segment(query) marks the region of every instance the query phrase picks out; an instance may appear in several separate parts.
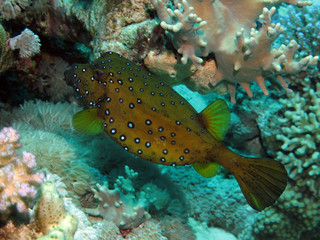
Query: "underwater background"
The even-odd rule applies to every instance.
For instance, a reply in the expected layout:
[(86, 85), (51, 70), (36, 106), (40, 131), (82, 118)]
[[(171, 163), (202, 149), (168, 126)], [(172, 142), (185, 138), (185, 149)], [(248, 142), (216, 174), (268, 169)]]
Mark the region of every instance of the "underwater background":
[[(290, 0), (182, 0), (87, 0), (0, 0), (0, 239), (89, 239), (163, 239), (262, 240), (266, 239), (283, 240), (320, 240), (320, 82), (318, 57), (320, 53), (320, 1)], [(245, 156), (273, 158), (285, 165), (289, 176), (287, 188), (274, 205), (260, 212), (253, 210), (247, 203), (234, 177), (224, 168), (213, 178), (203, 178), (191, 166), (173, 167), (158, 165), (138, 158), (125, 151), (105, 134), (90, 136), (76, 131), (72, 126), (73, 115), (84, 109), (71, 86), (65, 82), (64, 73), (73, 63), (89, 63), (108, 51), (116, 52), (157, 76), (171, 86), (200, 112), (216, 99), (224, 99), (230, 108), (231, 124), (223, 143), (234, 151)]]

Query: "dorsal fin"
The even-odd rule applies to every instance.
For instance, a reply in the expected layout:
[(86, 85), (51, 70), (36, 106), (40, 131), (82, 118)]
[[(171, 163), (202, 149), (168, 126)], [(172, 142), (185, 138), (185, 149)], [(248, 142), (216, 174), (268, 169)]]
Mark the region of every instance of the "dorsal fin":
[(79, 112), (74, 115), (73, 118), (72, 123), (74, 128), (79, 131), (85, 134), (90, 135), (95, 135), (100, 133), (103, 132), (103, 126), (104, 120), (98, 117), (97, 113), (98, 109), (97, 108), (93, 108), (91, 109), (87, 109)]
[(206, 178), (210, 178), (215, 176), (219, 171), (221, 166), (218, 164), (213, 162), (211, 163), (196, 163), (192, 164), (195, 170), (202, 176)]
[(222, 141), (229, 127), (230, 121), (230, 114), (227, 103), (222, 99), (218, 99), (207, 107), (200, 113), (201, 115), (201, 121), (204, 126), (210, 133), (213, 136), (218, 140)]

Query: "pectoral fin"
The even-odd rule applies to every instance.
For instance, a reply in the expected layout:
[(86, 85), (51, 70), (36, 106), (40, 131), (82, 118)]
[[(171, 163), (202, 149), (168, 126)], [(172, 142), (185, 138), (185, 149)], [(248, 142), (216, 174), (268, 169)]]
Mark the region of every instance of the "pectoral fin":
[(73, 126), (76, 130), (88, 135), (95, 135), (100, 133), (103, 132), (103, 126), (104, 120), (98, 117), (97, 112), (97, 108), (93, 108), (91, 109), (87, 109), (79, 112), (74, 115), (73, 118), (72, 122)]
[(203, 110), (200, 114), (200, 120), (204, 126), (210, 133), (213, 136), (218, 140), (222, 141), (229, 127), (230, 121), (230, 113), (228, 107), (228, 106), (224, 100), (220, 99), (218, 99)]

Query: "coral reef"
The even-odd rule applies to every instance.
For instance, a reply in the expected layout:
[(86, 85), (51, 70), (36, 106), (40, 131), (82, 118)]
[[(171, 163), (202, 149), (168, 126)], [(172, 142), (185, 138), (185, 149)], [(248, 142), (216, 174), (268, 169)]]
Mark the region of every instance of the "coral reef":
[(0, 53), (2, 53), (2, 50), (5, 44), (7, 39), (7, 35), (5, 30), (3, 26), (0, 24)]
[(127, 175), (127, 179), (121, 176), (117, 179), (113, 190), (109, 189), (107, 181), (102, 186), (97, 183), (97, 190), (92, 189), (94, 193), (94, 197), (99, 200), (98, 208), (94, 209), (87, 209), (87, 212), (91, 215), (100, 216), (107, 220), (112, 221), (121, 229), (132, 229), (137, 227), (149, 218), (151, 217), (146, 211), (147, 203), (144, 196), (137, 197), (132, 181), (137, 177), (137, 173), (132, 170), (131, 171), (127, 165), (125, 171)]
[(69, 67), (69, 64), (61, 58), (57, 57), (51, 57), (47, 56), (47, 58), (44, 58), (41, 63), (39, 69), (39, 74), (37, 82), (37, 90), (43, 95), (49, 97), (51, 101), (56, 102), (60, 100), (69, 99), (71, 100), (73, 97), (73, 89), (67, 85), (63, 78), (64, 71)]
[(29, 6), (31, 2), (30, 0), (0, 0), (0, 19), (3, 18), (7, 20), (13, 19), (17, 17), (21, 12), (21, 11)]
[[(0, 134), (0, 152), (9, 154), (0, 156), (0, 215), (1, 221), (0, 238), (6, 239), (73, 239), (77, 240), (126, 239), (236, 239), (218, 228), (223, 229), (242, 239), (296, 239), (303, 236), (316, 237), (320, 221), (319, 180), (320, 118), (319, 114), (320, 96), (319, 72), (316, 66), (319, 53), (319, 7), (309, 8), (310, 2), (305, 0), (214, 0), (154, 0), (124, 1), (104, 0), (82, 1), (75, 0), (61, 1), (0, 0), (0, 51), (1, 95), (6, 89), (6, 83), (17, 81), (20, 85), (26, 84), (30, 93), (28, 97), (46, 99), (52, 102), (32, 101), (25, 102), (19, 109), (13, 107), (12, 100), (3, 95), (0, 105), (0, 126), (13, 126), (21, 134), (20, 142), (11, 142), (9, 149), (2, 143), (4, 130)], [(236, 84), (242, 86), (236, 97), (239, 104), (231, 106), (232, 114), (232, 126), (225, 141), (227, 145), (251, 155), (275, 156), (288, 168), (290, 181), (287, 189), (275, 205), (260, 213), (249, 210), (235, 181), (225, 170), (213, 179), (204, 179), (198, 176), (192, 168), (169, 168), (152, 165), (123, 152), (104, 135), (87, 137), (73, 130), (71, 122), (72, 116), (83, 108), (71, 103), (62, 103), (58, 101), (76, 102), (71, 90), (64, 82), (61, 72), (77, 58), (82, 62), (99, 57), (102, 52), (110, 50), (116, 51), (140, 64), (144, 58), (144, 65), (172, 85), (183, 84), (189, 88), (202, 94), (214, 93), (223, 94), (230, 93), (233, 103)], [(31, 222), (25, 221), (19, 225), (7, 219), (17, 213), (27, 215), (27, 209), (35, 204), (36, 187), (42, 182), (43, 175), (35, 171), (45, 170), (47, 176)], [(199, 111), (219, 96), (211, 94), (205, 98), (175, 85), (175, 87)], [(293, 92), (279, 102), (278, 98), (286, 93), (277, 91), (281, 85), (289, 92), (288, 83)], [(14, 178), (19, 177), (20, 187), (14, 180), (7, 184), (14, 170)], [(17, 32), (26, 28), (31, 29), (16, 37)], [(162, 24), (154, 20), (155, 9)], [(14, 92), (9, 98), (17, 98), (21, 92)], [(245, 91), (251, 97), (255, 92), (255, 100), (247, 98)], [(22, 176), (15, 173), (22, 170), (28, 174)], [(67, 48), (75, 43), (76, 52)], [(186, 215), (194, 218), (187, 223)], [(40, 181), (29, 181), (32, 176)], [(41, 50), (41, 54), (29, 58)], [(89, 216), (88, 212), (98, 217)], [(271, 97), (263, 96), (269, 93)]]
[(287, 109), (284, 114), (285, 118), (280, 119), (281, 123), (285, 125), (281, 130), (282, 134), (277, 135), (277, 139), (282, 142), (281, 151), (277, 152), (277, 159), (282, 161), (288, 169), (288, 173), (290, 178), (295, 181), (295, 186), (299, 188), (306, 188), (316, 196), (320, 196), (320, 170), (318, 167), (320, 156), (319, 148), (320, 150), (320, 83), (313, 83), (310, 78), (305, 78), (302, 83), (303, 87), (303, 92), (300, 94), (299, 92), (290, 94), (287, 99), (281, 99), (281, 103), (284, 104)]
[(38, 238), (43, 240), (48, 239), (72, 240), (75, 233), (77, 229), (78, 223), (77, 218), (67, 213), (63, 200), (60, 196), (54, 184), (50, 182), (44, 182), (41, 187), (41, 194), (34, 211), (35, 211), (36, 222), (39, 229), (45, 236)]
[(66, 61), (59, 57), (53, 56), (46, 53), (42, 53), (41, 55), (34, 58), (19, 58), (16, 65), (15, 65), (18, 76), (20, 82), (26, 84), (28, 90), (34, 94), (36, 98), (44, 100), (48, 100), (54, 102), (62, 101), (67, 100), (72, 101), (74, 100), (73, 93), (73, 89), (67, 85), (63, 78), (63, 74), (69, 65)]
[[(276, 77), (284, 88), (288, 91), (287, 85), (281, 75), (285, 73), (297, 72), (306, 69), (307, 66), (316, 64), (319, 58), (309, 55), (299, 60), (294, 58), (294, 54), (299, 47), (296, 41), (292, 40), (286, 45), (283, 45), (278, 48), (273, 48), (272, 44), (283, 30), (279, 23), (276, 24), (272, 23), (271, 18), (274, 14), (276, 9), (275, 7), (268, 9), (262, 7), (275, 5), (278, 1), (261, 1), (255, 0), (247, 1), (243, 0), (236, 3), (228, 1), (211, 0), (199, 1), (184, 0), (176, 2), (173, 8), (166, 7), (168, 1), (154, 0), (152, 2), (157, 11), (162, 26), (168, 33), (168, 35), (175, 47), (182, 56), (181, 60), (185, 65), (189, 59), (198, 69), (202, 69), (201, 63), (203, 62), (202, 56), (206, 56), (210, 53), (214, 53), (217, 68), (213, 78), (208, 79), (212, 89), (222, 81), (227, 85), (232, 102), (235, 102), (235, 85), (240, 84), (250, 97), (253, 95), (249, 85), (252, 80), (258, 84), (264, 94), (268, 94), (265, 84), (265, 77)], [(311, 5), (310, 1), (281, 1), (286, 3), (300, 6)], [(260, 27), (250, 28), (256, 20), (260, 23)], [(250, 8), (246, 11), (240, 11), (244, 6)]]
[(154, 73), (158, 76), (160, 76), (164, 79), (171, 79), (166, 81), (172, 85), (179, 84), (185, 79), (191, 76), (196, 70), (194, 66), (190, 63), (187, 65), (181, 63), (181, 60), (177, 60), (173, 52), (165, 51), (161, 53), (157, 53), (157, 51), (150, 51), (144, 60), (144, 64), (147, 66), (150, 71)]
[(90, 190), (90, 186), (94, 184), (97, 179), (92, 175), (96, 171), (89, 166), (83, 159), (79, 159), (77, 151), (73, 146), (68, 143), (66, 139), (56, 134), (47, 131), (37, 130), (25, 131), (21, 130), (22, 141), (24, 148), (34, 153), (37, 160), (38, 169), (47, 169), (52, 172), (63, 178), (63, 182), (67, 185), (68, 189), (73, 191), (76, 194), (80, 196), (84, 194)]
[(19, 213), (20, 212), (27, 213), (30, 201), (36, 197), (37, 192), (36, 187), (42, 183), (44, 176), (44, 174), (40, 172), (33, 173), (32, 171), (36, 166), (35, 156), (29, 152), (23, 151), (21, 156), (18, 155), (16, 151), (22, 146), (19, 141), (20, 137), (16, 130), (10, 127), (11, 128), (3, 128), (0, 133), (0, 197), (0, 202), (1, 220), (4, 220), (3, 216), (10, 214), (11, 206), (15, 206)]
[[(320, 187), (319, 170), (320, 143), (319, 138), (320, 114), (319, 110), (320, 98), (319, 71), (315, 66), (308, 71), (293, 75), (287, 76), (290, 80), (292, 88), (295, 92), (289, 93), (285, 98), (279, 99), (283, 106), (283, 113), (274, 114), (279, 115), (278, 122), (281, 127), (279, 132), (276, 135), (275, 144), (279, 146), (274, 150), (278, 160), (285, 164), (287, 170), (289, 175), (289, 183), (286, 190), (279, 199), (277, 205), (272, 207), (257, 215), (254, 224), (240, 234), (240, 239), (296, 239), (314, 239), (316, 235), (320, 221), (319, 208), (320, 208), (319, 191)], [(282, 38), (292, 38), (303, 42), (302, 48), (296, 53), (303, 57), (309, 52), (319, 55), (319, 40), (316, 35), (319, 30), (319, 7), (316, 6), (312, 9), (304, 9), (298, 12), (292, 7), (280, 9), (280, 20), (287, 29)], [(298, 31), (292, 30), (298, 26)]]
[(191, 218), (189, 218), (189, 223), (192, 227), (194, 230), (196, 234), (196, 239), (199, 240), (214, 239), (233, 240), (237, 240), (237, 238), (233, 235), (227, 232), (222, 229), (216, 228), (210, 228), (204, 223), (200, 223)]
[[(301, 234), (315, 228), (320, 222), (320, 216), (319, 212), (320, 208), (319, 191), (320, 187), (319, 168), (318, 168), (320, 152), (319, 153), (320, 143), (319, 137), (320, 115), (319, 109), (320, 101), (320, 84), (312, 82), (307, 78), (302, 82), (303, 86), (303, 93), (292, 93), (288, 95), (288, 99), (282, 99), (281, 101), (287, 109), (280, 121), (285, 126), (281, 128), (281, 134), (277, 135), (277, 139), (282, 142), (281, 151), (277, 152), (277, 159), (284, 163), (288, 171), (290, 180), (287, 188), (283, 195), (278, 201), (277, 206), (269, 208), (264, 212), (258, 215), (255, 222), (252, 227), (252, 237), (249, 239), (298, 239)], [(248, 235), (244, 235), (244, 239), (248, 239)]]
[(27, 225), (22, 224), (17, 226), (14, 225), (13, 221), (10, 220), (6, 225), (0, 228), (0, 238), (3, 239), (7, 240), (8, 239), (31, 239), (29, 240), (37, 239), (37, 235), (38, 236), (35, 230), (37, 227), (35, 223), (25, 224)]
[(7, 70), (12, 66), (13, 62), (13, 52), (8, 44), (6, 44), (8, 38), (7, 33), (1, 23), (0, 24), (0, 75), (3, 71), (4, 72)]
[[(72, 118), (73, 114), (81, 109), (81, 108), (73, 104), (63, 103), (52, 104), (52, 103), (37, 101), (36, 103), (31, 101), (26, 103), (7, 116), (9, 123), (6, 124), (11, 124), (20, 132), (24, 150), (30, 151), (34, 153), (36, 157), (37, 165), (37, 169), (46, 169), (60, 176), (70, 191), (80, 196), (88, 192), (90, 188), (99, 178), (100, 174), (86, 163), (90, 162), (87, 156), (90, 150), (84, 147), (86, 143), (82, 143), (82, 147), (78, 147), (81, 141), (86, 141), (89, 139), (84, 137), (83, 139), (73, 135), (72, 130)], [(2, 112), (2, 117), (6, 114)]]
[(12, 50), (19, 49), (19, 54), (21, 58), (25, 58), (30, 57), (40, 52), (40, 46), (41, 46), (39, 37), (30, 30), (31, 29), (26, 28), (21, 34), (15, 37), (9, 39), (8, 42), (9, 45)]
[(198, 175), (193, 169), (188, 167), (180, 168), (174, 168), (164, 167), (171, 177), (173, 181), (180, 185), (180, 189), (185, 196), (188, 207), (188, 217), (191, 217), (200, 222), (206, 223), (210, 227), (216, 227), (224, 229), (233, 234), (237, 235), (248, 226), (251, 225), (256, 214), (254, 210), (250, 209), (242, 195), (240, 188), (237, 184), (236, 180), (232, 178), (226, 178), (221, 174), (209, 179), (205, 179)]
[[(279, 37), (275, 43), (275, 45), (280, 45), (281, 42), (288, 43), (288, 39), (293, 39), (299, 42), (300, 47), (296, 53), (301, 58), (306, 56), (311, 53), (316, 56), (320, 56), (319, 40), (320, 28), (320, 5), (314, 5), (310, 8), (303, 8), (299, 10), (292, 6), (285, 7), (280, 7), (279, 12), (279, 19), (281, 23), (285, 30)], [(307, 71), (301, 72), (298, 74), (290, 74), (285, 77), (289, 78), (288, 82), (293, 90), (298, 89), (301, 91), (303, 86), (300, 84), (302, 79), (306, 77), (311, 78), (317, 78), (319, 74), (319, 61), (318, 63), (318, 67), (309, 67)]]

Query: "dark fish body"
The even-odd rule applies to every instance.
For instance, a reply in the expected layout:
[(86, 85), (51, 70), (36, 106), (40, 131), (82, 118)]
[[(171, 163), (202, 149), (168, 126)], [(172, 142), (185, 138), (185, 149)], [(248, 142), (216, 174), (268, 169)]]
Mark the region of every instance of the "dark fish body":
[[(109, 136), (126, 150), (146, 160), (159, 164), (177, 166), (192, 164), (199, 173), (206, 177), (212, 177), (217, 173), (221, 165), (225, 167), (235, 175), (250, 205), (256, 209), (260, 210), (271, 204), (280, 196), (286, 185), (287, 174), (283, 166), (275, 160), (246, 158), (234, 153), (223, 145), (221, 141), (228, 128), (230, 116), (226, 103), (222, 100), (218, 100), (206, 108), (203, 112), (199, 113), (182, 97), (163, 81), (157, 78), (116, 53), (109, 52), (90, 64), (74, 64), (71, 70), (65, 72), (66, 80), (75, 87), (76, 91), (89, 108), (75, 115), (73, 121), (75, 128), (85, 133), (93, 134), (105, 131)], [(254, 178), (261, 178), (261, 174), (255, 173), (261, 169), (265, 187), (257, 186)], [(247, 187), (248, 181), (253, 184), (252, 189)], [(262, 199), (255, 194), (267, 196)], [(268, 173), (277, 176), (269, 178)], [(267, 168), (268, 175), (265, 174)]]

